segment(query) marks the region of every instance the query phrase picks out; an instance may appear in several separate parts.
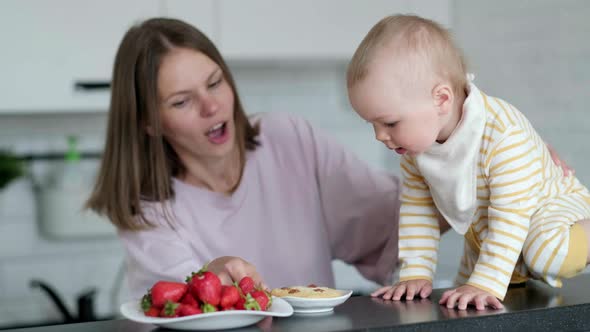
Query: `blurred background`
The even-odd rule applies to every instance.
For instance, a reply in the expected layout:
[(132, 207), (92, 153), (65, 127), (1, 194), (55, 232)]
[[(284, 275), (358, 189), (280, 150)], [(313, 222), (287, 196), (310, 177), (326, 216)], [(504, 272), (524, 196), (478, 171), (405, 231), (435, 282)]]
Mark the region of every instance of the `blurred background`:
[[(125, 31), (135, 22), (152, 16), (168, 16), (186, 20), (205, 32), (217, 45), (232, 69), (247, 112), (288, 112), (302, 116), (329, 134), (375, 168), (399, 173), (398, 158), (373, 139), (372, 128), (353, 113), (347, 99), (344, 79), (347, 62), (363, 36), (381, 18), (392, 13), (414, 13), (434, 19), (451, 29), (466, 55), (478, 86), (487, 93), (509, 101), (523, 112), (545, 139), (575, 171), (582, 182), (590, 186), (590, 161), (586, 130), (589, 126), (590, 45), (587, 41), (590, 30), (590, 2), (583, 0), (476, 1), (470, 0), (124, 0), (83, 1), (74, 0), (2, 0), (0, 6), (0, 157), (0, 233), (0, 328), (70, 321), (77, 318), (102, 319), (113, 317), (126, 297), (123, 251), (108, 221), (79, 210), (90, 189), (103, 145), (109, 99), (108, 85), (115, 51)], [(450, 287), (461, 255), (462, 238), (451, 231), (443, 237), (435, 287)], [(343, 263), (335, 261), (337, 286), (365, 293), (376, 287)]]

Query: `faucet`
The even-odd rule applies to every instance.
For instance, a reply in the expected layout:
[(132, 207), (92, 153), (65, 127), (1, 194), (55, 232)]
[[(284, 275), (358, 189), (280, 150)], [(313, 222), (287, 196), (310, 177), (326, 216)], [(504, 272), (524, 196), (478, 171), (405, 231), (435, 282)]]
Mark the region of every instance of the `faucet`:
[(84, 292), (77, 297), (78, 312), (77, 316), (73, 315), (67, 308), (64, 302), (54, 289), (46, 283), (39, 280), (34, 279), (30, 281), (30, 288), (39, 288), (47, 294), (63, 316), (65, 323), (72, 323), (92, 321), (98, 320), (97, 319), (94, 312), (94, 299), (97, 289), (92, 288)]

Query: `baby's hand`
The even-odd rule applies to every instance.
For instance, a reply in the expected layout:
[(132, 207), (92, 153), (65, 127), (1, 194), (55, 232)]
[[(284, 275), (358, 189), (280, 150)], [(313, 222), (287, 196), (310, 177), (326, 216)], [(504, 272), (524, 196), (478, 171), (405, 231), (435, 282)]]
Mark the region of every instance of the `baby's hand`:
[(377, 297), (381, 295), (383, 299), (388, 300), (400, 300), (405, 293), (405, 300), (413, 300), (415, 295), (419, 294), (421, 298), (425, 298), (429, 296), (432, 292), (432, 283), (428, 280), (421, 279), (417, 279), (413, 280), (403, 281), (398, 283), (392, 286), (386, 286), (381, 288), (377, 290), (370, 295), (373, 297)]
[(500, 301), (495, 296), (490, 293), (470, 285), (464, 285), (455, 289), (444, 292), (440, 301), (439, 304), (443, 305), (446, 303), (447, 308), (453, 309), (456, 303), (459, 310), (466, 310), (468, 304), (471, 304), (475, 306), (477, 310), (484, 310), (486, 306), (498, 309), (504, 308)]

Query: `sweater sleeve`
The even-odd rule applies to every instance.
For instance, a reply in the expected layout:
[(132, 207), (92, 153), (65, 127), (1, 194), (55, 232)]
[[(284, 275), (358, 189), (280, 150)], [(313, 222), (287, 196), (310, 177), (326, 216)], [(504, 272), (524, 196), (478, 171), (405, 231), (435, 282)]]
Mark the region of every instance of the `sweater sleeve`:
[(411, 157), (404, 155), (401, 161), (401, 166), (403, 177), (400, 217), (399, 236), (399, 257), (401, 262), (400, 273), (400, 281), (419, 279), (433, 280), (437, 261), (437, 255), (440, 236), (440, 231), (438, 221), (439, 216), (428, 187)]
[(482, 167), (488, 171), (488, 184), (490, 192), (490, 204), (488, 208), (488, 228), (486, 238), (482, 241), (479, 258), (467, 283), (491, 293), (498, 298), (503, 300), (513, 272), (529, 230), (530, 218), (537, 205), (539, 194), (543, 179), (543, 172), (542, 159), (534, 142), (525, 130), (517, 128), (507, 128), (500, 139), (498, 144), (485, 154)]
[(304, 150), (303, 157), (309, 159), (309, 165), (315, 169), (316, 183), (318, 187), (321, 207), (333, 257), (354, 265), (363, 276), (380, 284), (390, 284), (393, 272), (397, 265), (398, 249), (399, 193), (399, 180), (396, 176), (371, 169), (368, 165), (333, 140), (317, 131), (305, 120), (291, 117)]

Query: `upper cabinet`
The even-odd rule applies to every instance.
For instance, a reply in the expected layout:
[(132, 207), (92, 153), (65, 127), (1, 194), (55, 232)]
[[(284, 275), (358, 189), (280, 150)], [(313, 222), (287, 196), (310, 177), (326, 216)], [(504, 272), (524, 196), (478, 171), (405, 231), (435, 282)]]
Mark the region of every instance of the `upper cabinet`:
[[(181, 19), (192, 24), (205, 33), (218, 47), (224, 57), (230, 60), (348, 60), (364, 35), (382, 17), (395, 13), (413, 13), (432, 18), (446, 25), (450, 22), (448, 0), (208, 0), (108, 0), (96, 1), (62, 0), (41, 1), (25, 0), (1, 0), (0, 5), (0, 41), (3, 46), (0, 56), (0, 113), (18, 113), (106, 111), (109, 103), (108, 84), (111, 78), (112, 66), (117, 48), (126, 30), (136, 22), (153, 16), (164, 16)], [(98, 89), (92, 89), (94, 83), (98, 83)], [(80, 83), (91, 83), (80, 88)]]
[(27, 0), (3, 0), (0, 5), (0, 40), (3, 46), (0, 55), (0, 113), (95, 111), (104, 111), (108, 107), (109, 93), (108, 89), (96, 90), (76, 89), (76, 83), (98, 83), (110, 81), (114, 57), (118, 46), (125, 32), (135, 21), (158, 14), (159, 4), (157, 0), (112, 0), (90, 1), (68, 0), (35, 1)]
[(447, 1), (441, 0), (317, 0), (278, 1), (274, 0), (220, 0), (216, 2), (219, 7), (219, 32), (217, 36), (219, 49), (226, 58), (233, 59), (323, 59), (348, 60), (364, 36), (374, 24), (387, 15), (398, 13), (413, 13), (434, 19), (448, 26), (449, 20), (449, 7)]

